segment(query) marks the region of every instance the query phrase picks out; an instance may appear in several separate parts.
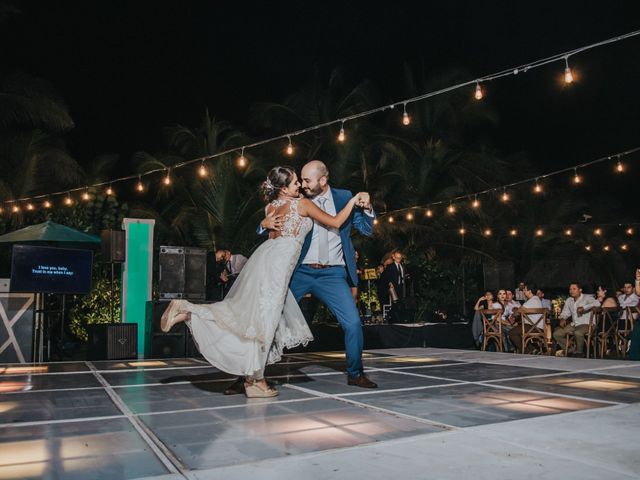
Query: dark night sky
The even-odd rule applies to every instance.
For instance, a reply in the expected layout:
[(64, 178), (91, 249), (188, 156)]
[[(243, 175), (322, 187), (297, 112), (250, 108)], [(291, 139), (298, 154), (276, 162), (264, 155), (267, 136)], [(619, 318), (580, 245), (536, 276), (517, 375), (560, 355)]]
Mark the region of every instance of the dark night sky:
[[(161, 128), (177, 122), (196, 126), (204, 108), (244, 129), (249, 106), (256, 101), (279, 101), (309, 79), (317, 66), (326, 76), (335, 65), (348, 68), (356, 79), (369, 78), (381, 87), (386, 100), (402, 99), (401, 77), (403, 61), (416, 65), (423, 59), (429, 70), (458, 65), (478, 76), (640, 28), (634, 1), (580, 2), (300, 2), (144, 1), (56, 1), (24, 2), (23, 14), (4, 23), (0, 38), (3, 71), (21, 70), (50, 80), (69, 103), (77, 128), (67, 137), (71, 153), (84, 162), (100, 153), (115, 152), (127, 159), (133, 151), (159, 149)], [(495, 142), (503, 152), (526, 151), (545, 169), (572, 164), (640, 144), (638, 133), (640, 109), (640, 37), (579, 55), (571, 62), (583, 79), (566, 92), (556, 82), (563, 65), (552, 65), (490, 85), (487, 100), (496, 107), (502, 122)]]

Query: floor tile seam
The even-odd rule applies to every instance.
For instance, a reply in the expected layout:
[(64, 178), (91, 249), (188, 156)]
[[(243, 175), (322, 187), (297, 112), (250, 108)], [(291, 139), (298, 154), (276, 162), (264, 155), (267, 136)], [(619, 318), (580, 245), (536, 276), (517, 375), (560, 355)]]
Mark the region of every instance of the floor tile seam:
[[(474, 433), (479, 436), (493, 441), (498, 440), (509, 445), (523, 449), (538, 452), (542, 458), (553, 457), (561, 461), (571, 461), (592, 467), (598, 468), (633, 478), (638, 478), (638, 475), (630, 472), (615, 468), (615, 464), (603, 463), (603, 461), (593, 462), (584, 457), (578, 457), (568, 454), (566, 450), (564, 450), (560, 453), (556, 453), (556, 451), (549, 451), (536, 448), (530, 444), (522, 444), (518, 442), (501, 437), (497, 437), (493, 435), (482, 434), (481, 432), (474, 431)], [(569, 413), (582, 413), (580, 412), (566, 412)], [(480, 426), (476, 427), (468, 427), (471, 428), (480, 428)]]
[[(96, 369), (96, 371), (102, 374), (119, 373), (144, 372), (145, 371), (162, 371), (190, 369), (192, 368), (196, 369), (215, 368), (209, 364), (207, 365), (199, 365), (176, 367), (141, 368), (113, 369)], [(11, 374), (0, 374), (0, 378), (20, 376), (30, 376), (62, 375), (85, 374), (93, 374), (94, 372), (90, 370), (81, 370), (83, 371), (59, 372), (21, 373)]]
[(393, 373), (401, 375), (417, 377), (432, 379), (437, 380), (445, 380), (450, 382), (465, 383), (475, 383), (470, 381), (438, 376), (428, 375), (408, 372), (402, 371), (393, 371), (386, 369), (378, 369), (378, 371), (389, 373)]
[(452, 383), (440, 384), (424, 386), (409, 387), (405, 387), (394, 389), (372, 389), (364, 391), (353, 392), (334, 394), (332, 395), (338, 397), (364, 396), (384, 393), (407, 392), (439, 388), (464, 385), (468, 384), (470, 382), (456, 382)]
[(93, 371), (95, 377), (103, 386), (107, 394), (111, 399), (117, 409), (121, 411), (127, 420), (137, 432), (144, 443), (146, 443), (151, 450), (168, 471), (173, 474), (183, 474), (187, 469), (163, 442), (142, 421), (135, 417), (131, 411), (118, 394), (114, 391), (106, 380), (91, 362), (85, 362), (89, 368)]
[(61, 372), (50, 372), (30, 373), (0, 374), (0, 380), (6, 378), (19, 377), (32, 376), (30, 377), (45, 376), (73, 375), (86, 374), (92, 374), (93, 372), (89, 370), (81, 370), (83, 371)]
[(532, 393), (541, 395), (567, 398), (590, 402), (602, 403), (612, 405), (628, 405), (624, 402), (617, 402), (606, 400), (595, 399), (576, 395), (566, 394), (553, 392), (549, 392), (538, 390), (512, 386), (488, 383), (479, 381), (474, 383), (480, 385), (497, 388), (516, 391), (520, 391), (528, 393)]
[(105, 416), (87, 417), (51, 420), (30, 421), (22, 422), (17, 422), (0, 424), (0, 429), (4, 428), (19, 427), (41, 426), (48, 425), (72, 423), (77, 423), (95, 421), (101, 421), (115, 419), (125, 419), (126, 415), (107, 415)]
[(286, 384), (285, 387), (304, 392), (310, 394), (314, 394), (322, 397), (349, 404), (361, 408), (368, 409), (392, 415), (417, 422), (423, 424), (442, 430), (448, 430), (457, 429), (457, 427), (439, 422), (429, 421), (421, 418), (372, 405), (367, 404), (346, 398), (309, 389), (295, 385)]
[(0, 392), (0, 399), (5, 395), (9, 395), (39, 393), (63, 392), (70, 391), (102, 390), (105, 389), (101, 386), (95, 386), (91, 387), (74, 387), (62, 388), (40, 389), (33, 389), (24, 391), (8, 392)]
[(224, 410), (238, 408), (243, 408), (252, 406), (273, 404), (271, 405), (278, 405), (304, 402), (312, 400), (318, 400), (318, 397), (310, 397), (308, 398), (281, 400), (274, 401), (273, 398), (264, 399), (263, 401), (252, 401), (252, 403), (248, 403), (232, 405), (224, 405), (208, 407), (199, 407), (187, 409), (179, 409), (166, 411), (144, 412), (137, 412), (133, 413), (134, 416), (139, 417), (159, 415), (172, 414), (188, 413), (192, 412), (209, 411)]

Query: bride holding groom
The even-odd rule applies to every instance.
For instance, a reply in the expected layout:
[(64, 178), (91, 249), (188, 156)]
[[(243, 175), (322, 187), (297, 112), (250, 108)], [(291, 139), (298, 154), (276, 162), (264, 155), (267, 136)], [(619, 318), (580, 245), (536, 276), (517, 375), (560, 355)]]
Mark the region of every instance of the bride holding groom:
[[(261, 194), (267, 205), (260, 230), (269, 232), (269, 238), (252, 255), (225, 299), (216, 304), (198, 305), (182, 300), (172, 300), (161, 320), (163, 332), (179, 322), (186, 321), (203, 356), (213, 365), (223, 371), (244, 377), (243, 385), (246, 397), (273, 397), (279, 393), (263, 379), (265, 366), (280, 361), (283, 349), (307, 344), (313, 338), (297, 302), (308, 292), (324, 303), (336, 317), (344, 332), (348, 384), (364, 388), (378, 387), (364, 375), (362, 361), (363, 335), (359, 315), (348, 283), (357, 284), (355, 253), (350, 237), (352, 226), (366, 236), (372, 235), (374, 215), (369, 194), (362, 192), (352, 197), (351, 192), (329, 187), (329, 171), (323, 162), (315, 160), (304, 165), (299, 179), (295, 171), (287, 167), (274, 167), (261, 186)], [(232, 388), (227, 393), (239, 393)]]

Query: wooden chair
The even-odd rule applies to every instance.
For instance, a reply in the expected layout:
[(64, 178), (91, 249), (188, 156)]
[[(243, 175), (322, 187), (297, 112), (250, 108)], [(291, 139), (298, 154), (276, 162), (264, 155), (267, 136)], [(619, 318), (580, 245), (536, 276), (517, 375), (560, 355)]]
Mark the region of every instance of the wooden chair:
[(600, 333), (599, 326), (604, 325), (603, 314), (603, 309), (600, 307), (595, 307), (591, 309), (588, 332), (585, 334), (586, 352), (586, 358), (590, 358), (591, 352), (593, 350), (593, 356), (597, 358), (597, 344), (600, 338)]
[[(599, 344), (600, 358), (605, 358), (608, 346), (610, 342), (615, 345), (617, 337), (617, 329), (619, 320), (622, 310), (618, 307), (602, 307), (599, 320), (600, 324), (597, 334), (597, 340)], [(588, 350), (587, 352), (587, 358), (588, 356)]]
[(493, 340), (496, 345), (496, 349), (500, 352), (504, 351), (501, 320), (503, 311), (500, 309), (480, 309), (479, 312), (481, 316), (483, 327), (483, 341), (482, 350), (486, 351), (489, 341)]
[[(521, 352), (525, 353), (528, 344), (537, 344), (540, 352), (545, 352), (548, 354), (552, 345), (552, 338), (550, 338), (549, 329), (545, 327), (549, 322), (549, 310), (545, 308), (528, 308), (520, 307), (517, 312), (521, 315), (521, 331), (522, 335), (521, 348)], [(540, 316), (534, 321), (531, 316)]]
[(634, 307), (627, 307), (622, 310), (622, 314), (620, 320), (616, 324), (616, 345), (618, 356), (624, 359), (626, 358), (627, 351), (631, 334), (633, 330), (636, 318), (640, 313), (640, 309), (639, 305)]

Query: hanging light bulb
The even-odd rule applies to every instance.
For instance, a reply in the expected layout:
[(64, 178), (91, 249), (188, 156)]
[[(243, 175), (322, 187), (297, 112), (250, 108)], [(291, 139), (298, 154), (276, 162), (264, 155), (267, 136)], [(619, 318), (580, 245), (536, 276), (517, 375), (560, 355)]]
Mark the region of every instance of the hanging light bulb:
[(342, 122), (338, 137), (338, 142), (342, 143), (345, 141), (346, 137), (344, 127), (344, 121), (342, 121)]
[(512, 236), (517, 236), (517, 232), (518, 233), (516, 229), (511, 229), (509, 233)]
[(605, 252), (609, 252), (610, 251), (610, 247), (609, 245), (605, 245), (603, 248), (603, 249)]
[(172, 181), (170, 173), (170, 169), (167, 169), (167, 172), (163, 180), (164, 185), (167, 186), (171, 185)]
[(412, 221), (414, 218), (414, 214), (412, 212), (408, 212), (406, 215), (406, 218), (408, 221)]
[(67, 195), (64, 200), (64, 204), (67, 206), (71, 206), (73, 203), (73, 201), (70, 195), (71, 194), (67, 194)]
[(198, 170), (198, 175), (202, 178), (206, 177), (208, 173), (204, 160), (202, 160), (201, 164)]
[(568, 56), (563, 57), (565, 61), (564, 80), (566, 84), (571, 84), (574, 80), (574, 78), (570, 66), (569, 68), (568, 60)]
[(542, 229), (538, 229), (535, 231), (535, 235), (539, 237), (543, 236), (544, 234), (544, 230)]
[(378, 225), (379, 222), (377, 218), (375, 219), (374, 219), (373, 223), (374, 225)]
[(476, 195), (472, 203), (471, 204), (472, 208), (476, 209), (480, 207), (480, 203)]
[(634, 230), (633, 228), (629, 228), (626, 230), (626, 234), (628, 235), (632, 235), (634, 234)]
[(461, 235), (465, 235), (466, 233), (466, 229), (463, 227), (462, 226), (459, 230), (459, 234)]
[(581, 176), (577, 174), (577, 169), (574, 169), (573, 183), (575, 184), (579, 184), (582, 183), (582, 178)]
[(568, 228), (569, 229), (565, 229), (564, 234), (567, 236), (572, 236), (573, 232), (572, 233), (572, 229)]
[(538, 179), (536, 179), (535, 185), (533, 191), (534, 189), (534, 193), (538, 193), (538, 194), (543, 192), (543, 186), (538, 183)]
[(114, 194), (114, 191), (111, 185), (109, 185), (105, 192), (106, 194), (106, 195), (110, 196)]
[(474, 98), (477, 100), (481, 100), (483, 97), (483, 92), (479, 82), (477, 80), (474, 94)]
[(388, 219), (388, 223), (394, 223), (394, 218), (393, 216), (389, 216)]
[(407, 126), (408, 125), (411, 123), (411, 119), (406, 109), (406, 103), (404, 103), (403, 106), (404, 109), (403, 114), (402, 121), (403, 125)]
[(585, 248), (586, 251), (590, 252), (592, 249), (591, 245), (586, 245)]
[(602, 234), (603, 233), (601, 228), (597, 228), (594, 230), (594, 234), (597, 236), (601, 236)]
[(625, 169), (624, 164), (622, 164), (619, 158), (618, 158), (615, 170), (616, 170), (617, 173), (623, 173)]
[(450, 214), (454, 214), (456, 210), (455, 206), (454, 205), (450, 203), (447, 209), (447, 212)]
[(82, 195), (82, 200), (87, 201), (90, 199), (90, 194), (89, 196), (88, 190), (85, 190)]
[(288, 138), (288, 145), (286, 148), (286, 152), (289, 156), (293, 155), (294, 151), (290, 135)]
[(46, 209), (48, 209), (52, 207), (52, 204), (48, 199), (43, 202), (43, 207)]
[(628, 249), (628, 245), (626, 244), (622, 244), (624, 245), (621, 245), (620, 249), (623, 251), (627, 251)]
[(485, 237), (486, 235), (487, 237), (492, 235), (492, 230), (488, 228), (486, 229), (485, 229), (483, 233)]
[(32, 203), (28, 203), (26, 207), (27, 210), (29, 211), (33, 211), (34, 209), (34, 205)]
[(4, 213), (4, 208), (0, 206), (0, 214)]
[[(239, 156), (237, 160), (237, 165), (239, 168), (243, 168), (247, 166), (248, 164), (247, 158), (244, 155), (244, 148), (246, 147), (242, 147), (240, 158)], [(291, 154), (293, 153), (293, 149), (290, 143), (289, 147), (291, 147), (291, 153), (287, 152), (287, 153)]]
[(501, 196), (501, 200), (504, 202), (508, 202), (510, 200), (510, 196), (505, 189), (503, 192), (503, 194)]
[(427, 209), (425, 213), (425, 216), (431, 218), (433, 215), (433, 211), (431, 209)]
[(140, 192), (144, 192), (145, 188), (145, 187), (141, 180), (141, 176), (138, 177), (138, 181), (136, 184), (136, 191), (142, 193)]
[(12, 212), (14, 213), (18, 213), (20, 210), (19, 206), (16, 204), (15, 203), (12, 207)]

